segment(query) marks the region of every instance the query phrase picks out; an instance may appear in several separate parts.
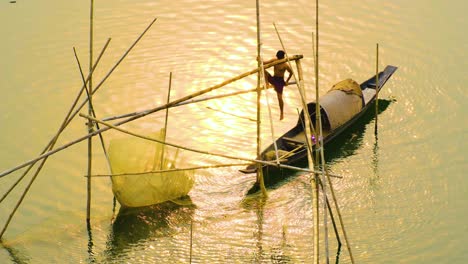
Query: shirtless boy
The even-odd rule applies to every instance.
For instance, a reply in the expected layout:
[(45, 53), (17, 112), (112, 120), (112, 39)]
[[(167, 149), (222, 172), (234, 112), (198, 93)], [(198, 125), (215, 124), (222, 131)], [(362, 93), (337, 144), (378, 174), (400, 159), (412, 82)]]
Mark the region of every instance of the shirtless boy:
[[(272, 84), (277, 94), (280, 110), (280, 121), (284, 118), (283, 110), (284, 104), (282, 96), (284, 86), (288, 83), (292, 76), (292, 71), (287, 62), (283, 62), (285, 63), (278, 64), (274, 66), (274, 74), (273, 76), (265, 70), (265, 75), (268, 82)], [(276, 60), (283, 59), (285, 55), (285, 51), (279, 50), (276, 54), (276, 58), (273, 58), (267, 61), (262, 62), (266, 64), (270, 63)], [(284, 77), (285, 71), (289, 71), (289, 75), (286, 81), (284, 81)]]

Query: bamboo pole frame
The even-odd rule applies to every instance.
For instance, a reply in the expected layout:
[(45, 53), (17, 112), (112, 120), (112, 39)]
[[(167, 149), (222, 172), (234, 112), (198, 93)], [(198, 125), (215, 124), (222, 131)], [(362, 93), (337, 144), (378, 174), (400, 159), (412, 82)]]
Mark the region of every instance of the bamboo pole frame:
[[(96, 131), (69, 144), (54, 150), (52, 150), (60, 134), (76, 115), (79, 111), (86, 103), (88, 99), (86, 98), (84, 102), (80, 105), (76, 111), (72, 114), (71, 113), (75, 107), (83, 91), (86, 87), (83, 85), (74, 103), (58, 131), (54, 137), (51, 140), (40, 156), (41, 158), (33, 159), (21, 165), (1, 173), (0, 178), (1, 178), (15, 171), (28, 166), (30, 167), (26, 171), (7, 193), (2, 198), (2, 202), (11, 191), (26, 175), (35, 163), (40, 160), (42, 161), (20, 198), (15, 207), (9, 216), (0, 234), (0, 239), (1, 239), (13, 217), (29, 190), (45, 163), (48, 157), (53, 154), (58, 152), (86, 139), (96, 135)], [(140, 35), (103, 79), (91, 94), (95, 93), (97, 90), (107, 79), (135, 46), (144, 35), (151, 27), (157, 19), (156, 17)], [(110, 37), (104, 47), (104, 48), (86, 80), (88, 82), (102, 56), (110, 41)]]
[[(46, 151), (39, 156), (39, 158), (33, 159), (24, 163), (13, 168), (0, 173), (0, 178), (1, 178), (17, 170), (25, 167), (33, 163), (59, 151), (69, 147), (84, 140), (88, 138), (96, 135), (109, 129), (107, 128), (103, 128), (76, 140), (73, 141), (63, 146), (59, 149)], [(92, 93), (96, 93), (97, 91), (105, 82), (120, 64), (141, 39), (144, 35), (151, 27), (157, 19), (156, 17), (140, 35), (137, 39), (129, 48), (107, 74), (101, 81), (94, 89)], [(64, 122), (67, 124), (78, 114), (81, 109), (87, 102), (87, 97), (74, 113), (70, 117), (70, 118)], [(128, 119), (120, 124), (126, 123), (147, 115), (154, 112), (158, 111), (160, 107), (153, 109), (147, 113), (143, 113), (136, 118)], [(83, 85), (82, 89), (86, 88)], [(73, 111), (73, 108), (69, 111)], [(88, 75), (87, 82), (89, 79)], [(97, 65), (95, 62), (95, 67)]]
[[(59, 129), (54, 136), (49, 142), (42, 152), (42, 156), (46, 153), (51, 151), (54, 147), (60, 135), (68, 125), (74, 117), (71, 113), (76, 106), (78, 101), (86, 87), (87, 86), (83, 85), (70, 108)], [(47, 160), (47, 155), (42, 161), (34, 174), (31, 179), (17, 203), (15, 207), (9, 216), (0, 234), (0, 240), (2, 238), (14, 215), (24, 199), (30, 188), (34, 182), (42, 168)], [(24, 178), (27, 174), (32, 168), (39, 159), (38, 159), (22, 167), (29, 166), (19, 179), (16, 181), (0, 200), (0, 204), (8, 195)], [(98, 58), (95, 63), (91, 73), (95, 70), (109, 44), (111, 39), (109, 38), (103, 48)], [(89, 81), (89, 75), (88, 77), (85, 82)], [(12, 172), (17, 170), (9, 170)], [(1, 176), (0, 177), (7, 175), (7, 174)]]
[[(54, 144), (58, 137), (63, 130), (72, 120), (79, 112), (83, 106), (87, 103), (88, 99), (86, 98), (77, 109), (75, 112), (71, 113), (75, 107), (70, 108), (70, 113), (68, 114), (66, 119), (59, 130), (60, 130), (57, 134), (51, 141), (40, 156), (42, 158), (31, 160), (13, 168), (0, 173), (0, 178), (1, 178), (19, 169), (23, 168), (36, 162), (36, 161), (55, 153), (50, 146)], [(156, 22), (157, 18), (155, 18), (140, 35), (135, 41), (127, 50), (101, 81), (95, 88), (92, 93), (93, 94), (97, 92), (97, 91), (105, 82), (120, 64), (146, 33), (152, 26)], [(96, 131), (82, 138), (76, 140), (72, 142), (65, 146), (62, 146), (61, 150), (69, 147), (84, 140), (97, 134), (107, 130), (107, 129)], [(101, 57), (102, 56), (110, 41), (110, 37), (101, 53)], [(146, 113), (142, 113), (142, 115), (134, 119), (128, 120), (124, 123), (132, 121), (140, 117), (147, 115)], [(95, 62), (92, 73), (97, 66), (97, 62)], [(80, 91), (80, 96), (85, 87), (84, 85)], [(78, 96), (74, 105), (75, 106), (79, 98)], [(90, 77), (88, 74), (87, 83)]]
[[(54, 136), (49, 142), (46, 146), (41, 153), (42, 154), (46, 153), (48, 150), (53, 148), (60, 135), (71, 121), (72, 117), (70, 118), (71, 114), (83, 92), (84, 89), (85, 91), (85, 86), (83, 86), (80, 90), (78, 94), (75, 98), (74, 102), (70, 108), (59, 129)], [(0, 204), (9, 194), (24, 178), (27, 174), (32, 168), (35, 163), (34, 163), (29, 166), (19, 179), (12, 185), (0, 200)], [(93, 72), (96, 67), (110, 42), (111, 39), (108, 39), (101, 52), (93, 68)]]

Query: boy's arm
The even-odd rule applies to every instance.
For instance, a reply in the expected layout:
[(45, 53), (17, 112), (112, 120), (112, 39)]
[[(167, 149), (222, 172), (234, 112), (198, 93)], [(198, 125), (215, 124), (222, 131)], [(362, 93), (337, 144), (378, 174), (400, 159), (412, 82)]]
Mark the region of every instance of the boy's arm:
[(289, 66), (288, 64), (286, 71), (287, 70), (289, 73), (289, 75), (285, 83), (288, 84), (288, 83), (291, 78), (293, 74), (292, 75), (292, 70)]
[(275, 61), (276, 59), (277, 61), (277, 58), (273, 58), (266, 61), (263, 61), (264, 66), (266, 64), (268, 64)]

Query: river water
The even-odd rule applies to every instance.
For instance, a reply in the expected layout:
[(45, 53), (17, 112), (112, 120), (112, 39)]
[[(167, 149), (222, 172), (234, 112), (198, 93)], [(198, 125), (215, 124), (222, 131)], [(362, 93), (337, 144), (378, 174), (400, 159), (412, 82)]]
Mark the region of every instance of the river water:
[[(371, 113), (325, 150), (330, 171), (345, 177), (333, 180), (355, 263), (465, 263), (468, 259), (466, 248), (468, 237), (466, 137), (468, 131), (466, 98), (463, 88), (468, 81), (468, 35), (463, 32), (468, 25), (465, 13), (468, 3), (461, 0), (331, 1), (320, 2), (319, 80), (321, 96), (336, 82), (350, 77), (361, 83), (375, 73), (375, 46), (379, 42), (380, 68), (388, 64), (400, 67), (381, 91), (377, 138), (374, 133), (375, 119)], [(93, 178), (90, 229), (86, 224), (87, 143), (81, 142), (51, 157), (35, 181), (4, 235), (0, 249), (0, 263), (190, 263), (288, 263), (313, 262), (313, 242), (312, 194), (309, 176), (298, 173), (268, 192), (268, 198), (245, 196), (256, 176), (240, 174), (237, 168), (222, 168), (197, 171), (195, 185), (184, 205), (164, 204), (120, 215), (113, 221), (113, 197), (109, 178)], [(256, 1), (239, 0), (119, 1), (104, 0), (95, 2), (94, 23), (94, 58), (98, 55), (108, 38), (112, 39), (94, 75), (94, 84), (98, 84), (155, 17), (157, 21), (93, 97), (97, 115), (101, 118), (148, 109), (165, 103), (170, 73), (173, 72), (171, 99), (177, 99), (256, 68)], [(0, 170), (5, 171), (39, 155), (59, 127), (81, 86), (81, 77), (73, 52), (74, 47), (86, 72), (89, 64), (89, 1), (0, 1), (0, 62), (2, 101), (0, 105)], [(203, 150), (254, 159), (256, 148), (256, 123), (242, 117), (256, 118), (256, 94), (243, 95), (178, 107), (169, 110), (168, 141)], [(315, 30), (315, 1), (261, 1), (263, 56), (270, 59), (281, 46), (273, 26), (275, 21), (288, 53), (305, 55), (302, 62), (309, 98), (314, 98), (312, 34)], [(279, 113), (274, 92), (268, 92), (276, 135), (281, 135), (296, 123), (300, 97), (293, 85), (285, 89), (285, 120), (278, 121)], [(164, 112), (159, 112), (123, 126), (144, 135), (158, 130), (164, 125)], [(31, 176), (31, 172), (0, 205), (0, 222), (3, 227)], [(61, 136), (56, 146), (61, 146), (88, 133), (84, 120), (77, 116)], [(329, 223), (329, 253), (331, 262), (350, 263), (350, 256), (344, 244), (339, 252), (333, 230)], [(108, 167), (99, 142), (94, 140), (93, 174), (108, 174)], [(215, 91), (213, 95), (255, 88), (256, 77), (252, 76)], [(226, 159), (191, 153), (186, 161), (191, 165), (232, 163)], [(262, 137), (263, 147), (272, 142), (267, 103), (263, 96)], [(22, 174), (22, 170), (0, 178), (2, 196)], [(320, 261), (325, 262), (323, 223), (321, 219)], [(104, 134), (106, 142), (123, 135), (113, 131)]]

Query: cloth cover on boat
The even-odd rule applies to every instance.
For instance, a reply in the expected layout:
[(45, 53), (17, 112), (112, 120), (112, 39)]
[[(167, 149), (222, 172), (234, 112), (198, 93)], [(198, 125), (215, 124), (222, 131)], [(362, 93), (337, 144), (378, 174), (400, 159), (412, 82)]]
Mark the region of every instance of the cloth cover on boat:
[(326, 113), (327, 117), (329, 121), (331, 130), (335, 129), (343, 124), (349, 120), (358, 113), (359, 113), (363, 106), (363, 99), (362, 91), (358, 83), (351, 79), (346, 79), (334, 85), (325, 95), (320, 98), (320, 104)]
[[(140, 207), (160, 203), (187, 195), (193, 186), (194, 182), (194, 171), (178, 171), (159, 173), (153, 173), (150, 171), (155, 171), (173, 169), (178, 159), (178, 151), (173, 151), (176, 153), (169, 153), (168, 146), (163, 147), (163, 144), (134, 137), (129, 138), (115, 139), (110, 142), (108, 153), (110, 161), (112, 175), (112, 189), (116, 198), (123, 207)], [(148, 136), (155, 139), (162, 140), (164, 130), (163, 130)], [(115, 174), (130, 174), (133, 173), (142, 173), (135, 175), (127, 175), (121, 176)], [(161, 154), (164, 153), (163, 163), (161, 167)]]

